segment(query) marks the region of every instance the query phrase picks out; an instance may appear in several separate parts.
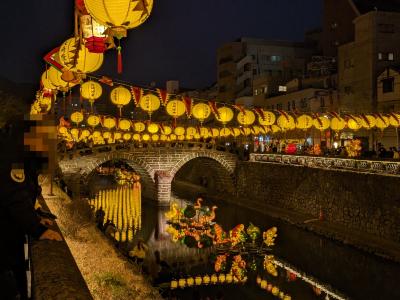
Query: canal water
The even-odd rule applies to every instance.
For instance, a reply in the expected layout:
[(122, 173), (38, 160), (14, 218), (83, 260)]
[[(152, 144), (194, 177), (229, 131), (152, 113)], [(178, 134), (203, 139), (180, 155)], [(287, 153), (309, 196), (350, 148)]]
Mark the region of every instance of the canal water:
[[(251, 222), (263, 231), (273, 226), (278, 227), (278, 235), (272, 252), (278, 260), (301, 276), (294, 276), (283, 268), (278, 267), (278, 277), (273, 277), (257, 271), (249, 274), (249, 280), (244, 284), (238, 284), (212, 285), (173, 290), (172, 294), (178, 299), (217, 299), (222, 295), (224, 299), (280, 299), (256, 285), (256, 275), (260, 275), (293, 299), (358, 299), (362, 300), (395, 299), (400, 299), (399, 281), (400, 277), (400, 264), (380, 258), (343, 244), (324, 238), (258, 212), (222, 202), (204, 204), (218, 206), (215, 221), (221, 225), (226, 231), (239, 224), (247, 225)], [(150, 274), (161, 286), (161, 290), (166, 295), (171, 293), (162, 282), (168, 282), (173, 278), (177, 279), (192, 276), (216, 273), (213, 269), (214, 265), (208, 260), (213, 251), (209, 249), (190, 249), (182, 244), (173, 242), (170, 236), (166, 231), (167, 226), (165, 213), (169, 209), (156, 207), (143, 200), (141, 210), (141, 227), (135, 234), (132, 246), (141, 238), (149, 248), (143, 267), (144, 271)], [(106, 185), (109, 189), (111, 184), (103, 179), (95, 187), (92, 194)], [(160, 274), (160, 263), (157, 264), (155, 252), (159, 252), (160, 258), (167, 271)], [(312, 287), (316, 285), (323, 286), (329, 294), (323, 291), (320, 294)], [(174, 196), (177, 202), (184, 206), (186, 202), (196, 199), (180, 199)]]

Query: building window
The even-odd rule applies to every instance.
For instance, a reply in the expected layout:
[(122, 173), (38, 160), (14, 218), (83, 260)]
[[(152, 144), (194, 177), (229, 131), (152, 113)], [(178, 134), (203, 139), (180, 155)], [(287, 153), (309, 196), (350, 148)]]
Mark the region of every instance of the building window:
[(394, 78), (387, 78), (382, 80), (382, 89), (383, 93), (390, 93), (394, 91)]
[(278, 90), (280, 92), (286, 92), (287, 91), (287, 87), (285, 86), (283, 86), (279, 85)]
[(265, 95), (266, 94), (268, 93), (268, 88), (269, 87), (265, 86), (263, 91)]
[(378, 60), (383, 60), (383, 53), (378, 53)]
[(394, 53), (388, 53), (388, 55), (387, 60), (390, 61), (394, 61)]
[(394, 33), (395, 29), (394, 24), (379, 24), (378, 26), (379, 28), (379, 32), (384, 33)]
[(258, 94), (258, 89), (255, 89), (254, 91), (254, 95), (257, 96)]
[(273, 62), (280, 62), (282, 60), (282, 56), (277, 55), (273, 55), (270, 57), (272, 63)]

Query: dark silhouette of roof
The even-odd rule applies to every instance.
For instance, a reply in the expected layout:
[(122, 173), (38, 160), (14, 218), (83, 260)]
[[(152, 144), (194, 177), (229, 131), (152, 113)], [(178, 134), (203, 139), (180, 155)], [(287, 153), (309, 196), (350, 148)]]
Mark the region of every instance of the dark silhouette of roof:
[(379, 11), (392, 12), (400, 12), (400, 0), (352, 0), (354, 4), (357, 8), (359, 11), (361, 15), (375, 10)]

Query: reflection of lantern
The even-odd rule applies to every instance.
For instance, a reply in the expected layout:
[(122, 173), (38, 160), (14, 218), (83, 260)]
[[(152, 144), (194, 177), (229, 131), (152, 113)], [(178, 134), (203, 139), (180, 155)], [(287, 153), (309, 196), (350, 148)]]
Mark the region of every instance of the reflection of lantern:
[(391, 113), (389, 119), (390, 125), (395, 127), (399, 127), (400, 125), (400, 114), (396, 113)]
[(100, 122), (100, 118), (98, 116), (94, 115), (89, 115), (87, 119), (87, 124), (92, 127), (96, 127)]
[(376, 127), (382, 130), (388, 127), (390, 123), (389, 120), (390, 119), (386, 116), (381, 115), (376, 118)]
[(82, 122), (84, 118), (83, 113), (82, 113), (78, 111), (73, 113), (72, 113), (70, 117), (71, 121), (77, 124), (77, 125)]
[(125, 131), (129, 130), (131, 126), (131, 122), (129, 120), (125, 119), (120, 119), (118, 123), (118, 128), (124, 131)]
[(116, 88), (115, 88), (111, 91), (110, 98), (112, 103), (117, 106), (120, 110), (120, 114), (121, 116), (122, 107), (129, 104), (131, 100), (132, 96), (130, 91), (127, 88), (120, 86)]
[(174, 134), (178, 136), (186, 134), (185, 133), (185, 128), (181, 127), (176, 127), (174, 131)]
[(346, 125), (346, 121), (342, 118), (338, 117), (333, 117), (331, 120), (331, 129), (335, 131), (340, 131), (344, 129)]
[(244, 110), (244, 112), (242, 112), (242, 111), (238, 113), (237, 118), (238, 122), (243, 125), (247, 126), (252, 125), (255, 121), (255, 115), (252, 111), (248, 110)]
[(82, 84), (80, 90), (81, 95), (83, 98), (88, 100), (91, 105), (92, 106), (96, 99), (97, 100), (102, 94), (102, 88), (100, 84), (94, 81), (90, 80)]
[(269, 126), (273, 125), (275, 123), (276, 119), (276, 118), (274, 113), (269, 111), (263, 111), (264, 117), (264, 119), (260, 117), (258, 119), (260, 125)]
[(361, 126), (367, 129), (371, 129), (375, 127), (376, 123), (376, 120), (374, 116), (370, 115), (366, 115), (361, 117), (360, 116)]
[(79, 39), (74, 38), (70, 38), (62, 44), (59, 50), (59, 57), (62, 65), (66, 67), (70, 71), (82, 73), (90, 73), (94, 72), (100, 68), (103, 62), (103, 53), (91, 53), (84, 45), (80, 45)]
[(147, 130), (149, 133), (154, 134), (158, 132), (159, 128), (157, 124), (153, 123), (152, 123), (148, 125)]
[(330, 120), (328, 118), (324, 117), (317, 117), (313, 120), (313, 124), (315, 128), (321, 131), (328, 129), (330, 126)]
[(349, 129), (354, 130), (359, 130), (361, 127), (361, 121), (359, 117), (352, 116), (351, 119), (350, 117), (347, 123)]
[(293, 117), (289, 115), (282, 115), (278, 117), (277, 121), (277, 125), (281, 127), (282, 129), (287, 130), (291, 130), (295, 128), (295, 122)]
[(115, 127), (116, 126), (116, 122), (115, 118), (111, 117), (106, 117), (103, 122), (103, 126), (108, 129), (111, 129)]
[(313, 120), (311, 116), (307, 115), (302, 115), (297, 118), (296, 127), (299, 129), (305, 130), (311, 128), (313, 124)]
[(143, 132), (146, 128), (145, 124), (141, 122), (138, 122), (134, 123), (134, 129), (135, 131), (141, 133), (139, 132)]
[(233, 110), (228, 107), (221, 107), (217, 109), (219, 110), (218, 111), (219, 115), (217, 115), (215, 116), (218, 121), (223, 123), (224, 124), (225, 124), (229, 122), (233, 119), (234, 115)]
[(183, 101), (179, 100), (172, 100), (168, 102), (166, 106), (166, 110), (169, 115), (176, 119), (184, 114), (185, 114), (186, 108), (185, 109), (185, 104)]
[(209, 105), (203, 103), (199, 103), (195, 105), (194, 104), (192, 111), (194, 118), (198, 119), (201, 123), (210, 116), (211, 112)]
[(159, 109), (161, 102), (160, 104), (160, 99), (156, 96), (152, 94), (148, 94), (146, 95), (142, 96), (139, 102), (140, 107), (145, 111), (149, 113), (150, 115), (155, 111)]

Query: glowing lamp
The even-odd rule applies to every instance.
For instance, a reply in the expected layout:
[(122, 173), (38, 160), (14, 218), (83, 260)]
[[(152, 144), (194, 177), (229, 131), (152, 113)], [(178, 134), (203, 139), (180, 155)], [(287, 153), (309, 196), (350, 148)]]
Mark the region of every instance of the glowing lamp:
[(177, 118), (185, 114), (186, 108), (185, 109), (185, 104), (183, 101), (179, 100), (172, 100), (168, 102), (166, 106), (166, 110), (168, 114), (169, 115), (176, 119)]
[(142, 136), (142, 140), (145, 141), (149, 141), (150, 139), (150, 135), (148, 134), (143, 134)]
[(111, 132), (107, 131), (104, 131), (102, 135), (104, 139), (110, 139), (112, 136)]
[(218, 276), (216, 274), (212, 274), (210, 280), (212, 284), (217, 284), (218, 282)]
[(95, 131), (92, 133), (92, 137), (95, 138), (97, 138), (101, 137), (101, 132), (99, 131)]
[(238, 122), (243, 125), (246, 126), (252, 125), (255, 121), (255, 115), (252, 111), (248, 110), (244, 110), (242, 113), (242, 111), (238, 113), (237, 118)]
[(60, 126), (58, 129), (58, 133), (62, 135), (64, 135), (68, 133), (68, 129), (64, 126)]
[(324, 117), (317, 117), (313, 120), (313, 124), (315, 128), (321, 131), (323, 131), (329, 128), (330, 126), (330, 120), (328, 118)]
[(284, 300), (291, 300), (291, 296), (287, 295), (285, 295), (283, 299)]
[(151, 137), (152, 141), (156, 142), (159, 141), (160, 137), (159, 135), (155, 134), (154, 133)]
[(366, 115), (362, 117), (360, 117), (361, 125), (363, 127), (367, 129), (371, 129), (375, 127), (376, 123), (376, 118), (374, 116), (370, 115)]
[(100, 98), (102, 94), (102, 88), (100, 84), (94, 81), (90, 80), (82, 84), (80, 89), (80, 93), (82, 97), (83, 98), (87, 100), (88, 100), (91, 105), (92, 106), (95, 101), (96, 100)]
[(249, 128), (243, 128), (243, 129), (245, 136), (247, 136), (251, 135), (251, 129)]
[(94, 115), (89, 115), (86, 121), (88, 125), (92, 127), (96, 127), (100, 122), (100, 118), (98, 116)]
[(280, 291), (278, 296), (279, 296), (280, 299), (284, 299), (285, 294), (281, 291)]
[(234, 114), (231, 108), (227, 107), (221, 107), (219, 108), (218, 109), (218, 115), (215, 116), (218, 121), (224, 124), (228, 123), (229, 122), (233, 119), (234, 115)]
[(130, 91), (126, 88), (122, 86), (120, 86), (115, 88), (111, 91), (110, 98), (112, 103), (117, 106), (120, 110), (120, 116), (122, 112), (122, 107), (128, 105), (130, 102), (132, 98), (132, 95)]
[(124, 133), (122, 139), (123, 137), (123, 140), (127, 141), (131, 140), (132, 137), (130, 133)]
[(256, 282), (259, 286), (260, 284), (262, 279), (261, 278), (258, 274), (256, 278)]
[(137, 133), (133, 135), (133, 140), (136, 141), (140, 141), (140, 134), (137, 134)]
[(279, 292), (280, 291), (278, 287), (274, 286), (271, 291), (274, 296), (278, 296)]
[(338, 117), (333, 117), (331, 120), (331, 129), (335, 131), (340, 131), (344, 129), (346, 125), (346, 121), (342, 118)]
[(142, 96), (139, 102), (139, 107), (140, 105), (141, 109), (145, 111), (150, 115), (155, 111), (158, 110), (161, 104), (160, 99), (156, 96), (152, 94), (148, 94), (146, 95)]
[(82, 129), (81, 136), (80, 138), (82, 139), (86, 138), (90, 136), (90, 131), (86, 129), (84, 129), (83, 131)]
[(172, 280), (170, 284), (170, 288), (173, 289), (179, 288), (178, 287), (178, 281), (174, 280)]
[(105, 117), (103, 123), (103, 127), (104, 127), (110, 130), (111, 129), (115, 127), (116, 126), (116, 122), (115, 118), (111, 117)]
[(178, 136), (186, 134), (185, 133), (185, 128), (181, 127), (176, 127), (174, 131), (174, 134)]
[(159, 128), (157, 124), (153, 123), (152, 123), (148, 125), (147, 130), (149, 133), (154, 134), (158, 132), (159, 130)]
[(210, 279), (211, 280), (209, 275), (205, 275), (204, 277), (203, 275), (203, 282), (206, 286), (207, 285), (210, 283)]
[(129, 130), (131, 126), (131, 122), (129, 120), (125, 119), (120, 119), (118, 123), (118, 127), (120, 130), (127, 131)]
[(285, 150), (286, 153), (289, 154), (295, 154), (297, 150), (297, 148), (295, 144), (291, 143), (292, 144), (288, 144)]
[(228, 273), (227, 275), (226, 273), (226, 282), (228, 283), (232, 283), (233, 279), (233, 278), (232, 274)]
[(193, 106), (192, 113), (194, 117), (195, 118), (201, 122), (201, 123), (210, 116), (211, 112), (209, 105), (202, 103), (198, 103)]
[(198, 286), (202, 284), (202, 277), (198, 276), (196, 276), (195, 279), (195, 284)]
[(226, 128), (222, 128), (220, 131), (219, 135), (222, 137), (228, 137), (232, 134), (231, 133), (230, 129)]
[(51, 81), (49, 77), (49, 72), (47, 69), (46, 71), (42, 73), (41, 79), (41, 83), (42, 83), (44, 89), (51, 90), (56, 90), (57, 88)]
[(273, 287), (272, 284), (268, 284), (267, 287), (267, 291), (271, 292)]
[(194, 285), (194, 281), (193, 277), (189, 277), (188, 279), (187, 277), (187, 286), (190, 287)]
[(277, 125), (283, 129), (286, 130), (291, 130), (295, 128), (296, 126), (295, 122), (293, 117), (289, 115), (282, 115), (278, 117), (277, 121)]
[(135, 125), (133, 126), (135, 131), (141, 133), (139, 132), (143, 132), (146, 128), (145, 124), (141, 122), (137, 122), (133, 124)]
[(259, 124), (265, 126), (270, 126), (274, 124), (276, 120), (276, 117), (274, 113), (269, 111), (263, 111), (264, 117), (264, 119), (260, 117), (258, 119)]
[(219, 130), (217, 128), (213, 128), (211, 129), (212, 135), (214, 138), (219, 137)]
[(70, 117), (71, 121), (77, 124), (77, 125), (82, 122), (84, 118), (83, 113), (82, 113), (78, 111), (73, 113), (72, 113)]
[(80, 17), (80, 21), (82, 32), (83, 37), (85, 41), (85, 45), (89, 52), (96, 53), (104, 53), (107, 49), (106, 43), (107, 37), (106, 33), (107, 27), (99, 23), (89, 15), (85, 14)]
[(168, 140), (168, 137), (166, 135), (162, 134), (160, 136), (160, 140), (164, 142)]
[(197, 134), (197, 129), (193, 127), (188, 127), (186, 130), (186, 135), (191, 136), (195, 136), (193, 135)]
[(62, 77), (62, 73), (55, 68), (54, 67), (50, 67), (47, 72), (47, 74), (48, 78), (52, 85), (56, 87), (57, 89), (62, 91), (64, 92), (68, 91), (69, 88), (75, 85), (74, 83), (64, 81), (61, 77)]
[(202, 127), (200, 129), (200, 133), (201, 137), (206, 138), (209, 136), (209, 132), (208, 128)]
[(195, 137), (191, 135), (186, 135), (186, 140), (190, 141), (191, 140)]
[(170, 134), (169, 137), (170, 141), (176, 141), (177, 139), (177, 135), (175, 134)]
[(178, 285), (180, 288), (184, 288), (186, 285), (186, 279), (182, 278), (180, 280), (179, 278)]
[(256, 126), (253, 126), (252, 131), (253, 129), (253, 134), (256, 135), (258, 135), (260, 132), (260, 127)]
[(348, 128), (352, 130), (358, 130), (362, 127), (361, 125), (361, 121), (359, 117), (354, 116), (353, 115), (351, 119), (350, 117), (347, 123)]
[(265, 280), (261, 280), (260, 282), (260, 286), (262, 289), (266, 289), (268, 284), (269, 283)]
[(376, 127), (382, 130), (388, 127), (390, 123), (389, 118), (386, 116), (382, 116), (382, 115), (379, 117), (377, 117), (376, 122)]
[(76, 128), (72, 128), (70, 132), (72, 136), (75, 141), (78, 140), (79, 134), (79, 130)]
[(168, 126), (163, 126), (163, 134), (168, 135), (172, 133), (172, 128)]
[(241, 134), (241, 132), (239, 128), (233, 128), (233, 136), (236, 137), (240, 136)]
[(312, 127), (313, 123), (313, 120), (311, 116), (307, 115), (304, 114), (304, 115), (299, 116), (296, 121), (296, 128), (303, 130), (306, 130)]
[(389, 122), (391, 126), (398, 127), (400, 126), (400, 114), (398, 113), (391, 113), (389, 117)]
[(184, 141), (185, 140), (185, 136), (184, 135), (181, 135), (177, 136), (177, 139), (180, 141)]
[(219, 282), (223, 284), (224, 282), (225, 284), (226, 279), (226, 275), (222, 273), (220, 275), (219, 273), (218, 280)]
[(114, 135), (114, 139), (117, 140), (121, 140), (122, 138), (122, 133), (118, 132), (115, 132)]

